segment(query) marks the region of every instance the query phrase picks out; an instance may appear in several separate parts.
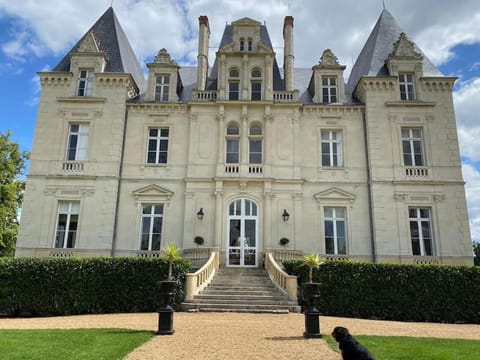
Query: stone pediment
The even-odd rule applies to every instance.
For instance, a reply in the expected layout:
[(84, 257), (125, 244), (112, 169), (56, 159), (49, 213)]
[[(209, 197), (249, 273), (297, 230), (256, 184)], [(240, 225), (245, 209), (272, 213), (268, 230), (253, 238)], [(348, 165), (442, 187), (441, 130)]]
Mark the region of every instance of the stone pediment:
[(247, 17), (243, 17), (245, 18), (242, 18), (233, 22), (232, 21), (232, 25), (237, 26), (260, 26), (261, 24), (261, 23), (257, 21)]
[(347, 67), (342, 65), (338, 62), (338, 59), (330, 49), (326, 49), (322, 54), (318, 65), (314, 66), (314, 68), (323, 69), (321, 68), (343, 70)]
[(415, 48), (414, 43), (409, 40), (408, 39), (405, 33), (402, 32), (399, 37), (399, 38), (394, 44), (393, 50), (388, 57), (389, 61), (392, 57), (399, 58), (413, 58), (418, 60), (422, 60), (423, 56), (419, 53), (415, 52)]
[(170, 199), (174, 194), (173, 192), (169, 190), (155, 184), (151, 184), (151, 185), (146, 186), (136, 190), (132, 192), (133, 195), (136, 199), (141, 198), (157, 198)]
[(356, 199), (356, 195), (346, 191), (339, 188), (334, 187), (318, 193), (314, 195), (315, 200), (318, 202), (327, 201), (325, 200), (344, 201), (352, 202)]
[(98, 42), (94, 35), (90, 31), (84, 38), (80, 43), (77, 52), (86, 53), (96, 53), (100, 52), (100, 50)]

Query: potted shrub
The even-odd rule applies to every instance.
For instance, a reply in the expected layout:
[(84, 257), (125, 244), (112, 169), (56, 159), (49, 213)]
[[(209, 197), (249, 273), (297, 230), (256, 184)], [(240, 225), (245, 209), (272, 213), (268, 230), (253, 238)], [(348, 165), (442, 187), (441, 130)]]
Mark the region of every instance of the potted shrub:
[(195, 244), (197, 244), (197, 247), (203, 245), (204, 243), (204, 238), (200, 236), (195, 236), (194, 241)]
[(181, 250), (174, 244), (170, 244), (162, 249), (163, 257), (168, 263), (168, 279), (160, 282), (160, 290), (163, 303), (163, 307), (159, 309), (158, 331), (157, 332), (158, 335), (171, 335), (174, 333), (173, 326), (173, 309), (169, 305), (171, 299), (174, 295), (176, 282), (173, 278), (173, 268), (174, 262), (181, 258), (180, 256)]
[(303, 284), (303, 298), (307, 305), (308, 310), (311, 311), (315, 310), (314, 307), (315, 300), (320, 296), (320, 283), (313, 283), (313, 270), (319, 267), (321, 263), (321, 261), (318, 254), (313, 253), (304, 256), (303, 261), (304, 265), (308, 266), (309, 270), (309, 282)]
[(282, 246), (286, 246), (289, 243), (289, 239), (285, 237), (283, 237), (279, 240), (279, 244)]

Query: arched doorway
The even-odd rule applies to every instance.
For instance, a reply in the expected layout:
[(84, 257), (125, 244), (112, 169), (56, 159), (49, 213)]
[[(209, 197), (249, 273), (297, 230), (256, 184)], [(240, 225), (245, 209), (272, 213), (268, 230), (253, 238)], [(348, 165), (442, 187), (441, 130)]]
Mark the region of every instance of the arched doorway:
[(235, 266), (256, 267), (258, 263), (257, 257), (258, 251), (258, 207), (256, 203), (249, 199), (238, 199), (231, 202), (228, 207), (227, 224), (227, 266)]

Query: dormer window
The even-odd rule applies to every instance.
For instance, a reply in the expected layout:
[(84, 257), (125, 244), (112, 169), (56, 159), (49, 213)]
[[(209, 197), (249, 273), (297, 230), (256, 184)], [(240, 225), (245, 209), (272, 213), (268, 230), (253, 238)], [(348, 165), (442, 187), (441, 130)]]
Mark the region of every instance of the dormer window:
[(240, 51), (244, 51), (245, 46), (245, 42), (244, 38), (240, 38), (239, 43), (239, 49)]
[(332, 76), (325, 76), (327, 77), (322, 77), (322, 89), (323, 103), (336, 103), (337, 101), (337, 81), (336, 77)]
[(161, 74), (163, 75), (156, 75), (155, 96), (155, 101), (164, 102), (168, 101), (169, 90), (170, 76), (166, 74)]
[(262, 74), (260, 70), (258, 69), (254, 69), (251, 74), (251, 100), (262, 100)]
[(411, 101), (416, 100), (415, 92), (414, 79), (414, 74), (410, 73), (399, 73), (399, 77), (400, 95), (401, 100)]
[(91, 96), (92, 94), (93, 85), (94, 79), (94, 74), (93, 70), (85, 70), (85, 69), (79, 71), (78, 85), (77, 96)]
[(248, 50), (249, 51), (253, 51), (252, 39), (250, 37), (247, 42)]

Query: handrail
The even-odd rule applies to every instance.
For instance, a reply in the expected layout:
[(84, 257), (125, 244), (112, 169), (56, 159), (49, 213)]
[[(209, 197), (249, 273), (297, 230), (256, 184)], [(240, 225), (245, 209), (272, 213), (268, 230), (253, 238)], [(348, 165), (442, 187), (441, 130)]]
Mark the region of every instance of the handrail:
[(207, 262), (198, 270), (194, 273), (186, 273), (185, 300), (193, 300), (194, 296), (198, 294), (202, 290), (210, 283), (219, 267), (219, 250), (213, 250)]
[(272, 281), (276, 283), (288, 296), (289, 301), (297, 302), (297, 276), (288, 275), (285, 271), (284, 272), (276, 262), (271, 252), (267, 252), (265, 258), (265, 267)]

